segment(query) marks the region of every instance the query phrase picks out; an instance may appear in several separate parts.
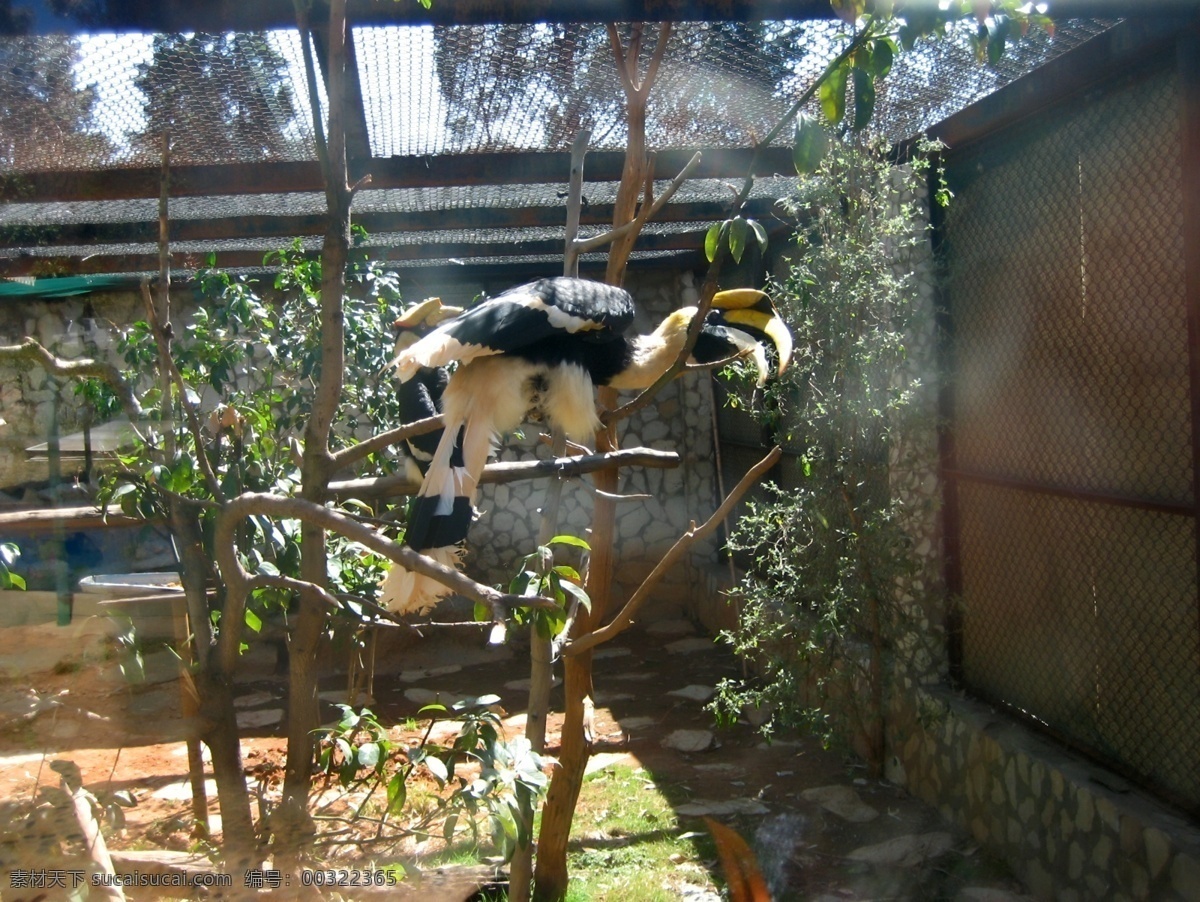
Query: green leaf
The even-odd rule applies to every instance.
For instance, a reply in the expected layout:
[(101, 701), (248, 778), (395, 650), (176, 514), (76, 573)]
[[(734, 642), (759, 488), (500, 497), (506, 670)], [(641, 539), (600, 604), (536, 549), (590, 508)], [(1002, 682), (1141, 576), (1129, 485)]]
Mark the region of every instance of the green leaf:
[(14, 565), (19, 558), (21, 553), (19, 547), (13, 543), (0, 543), (0, 564), (6, 565), (10, 567)]
[(398, 771), (391, 778), (387, 787), (387, 813), (394, 815), (401, 812), (405, 804), (407, 796), (406, 771)]
[(1000, 16), (995, 18), (993, 24), (988, 27), (987, 50), (987, 61), (992, 65), (997, 65), (1004, 56), (1011, 20), (1007, 17)]
[(244, 620), (247, 627), (257, 634), (261, 631), (263, 623), (258, 614), (247, 608), (244, 613)]
[(445, 763), (439, 758), (433, 756), (429, 756), (424, 759), (423, 763), (434, 777), (440, 784), (444, 785), (448, 778), (448, 771)]
[(831, 72), (822, 83), (818, 93), (822, 111), (827, 121), (834, 126), (840, 123), (844, 117), (845, 113), (847, 78), (847, 65), (843, 64)]
[(379, 744), (375, 742), (370, 742), (360, 745), (357, 751), (357, 759), (360, 767), (374, 770), (378, 766), (381, 759), (380, 748)]
[(443, 827), (443, 837), (445, 842), (449, 845), (452, 841), (454, 833), (459, 817), (457, 814), (452, 814), (445, 820)]
[(8, 588), (14, 588), (20, 590), (26, 590), (27, 586), (26, 582), (23, 577), (11, 572), (7, 573), (6, 579), (9, 584)]
[(582, 582), (582, 577), (576, 569), (568, 565), (557, 565), (553, 568), (552, 572), (564, 579), (580, 582)]
[(872, 71), (876, 78), (884, 78), (891, 71), (897, 49), (895, 42), (889, 38), (881, 38), (875, 41), (871, 54), (871, 65)]
[(740, 216), (731, 220), (729, 232), (729, 246), (731, 255), (736, 263), (740, 263), (745, 249), (746, 238), (749, 228), (746, 220)]
[(797, 120), (793, 149), (793, 161), (798, 175), (809, 175), (816, 171), (828, 151), (828, 135), (824, 127), (814, 118), (806, 114), (801, 114)]
[(715, 258), (718, 247), (722, 229), (725, 223), (713, 223), (706, 232), (705, 243), (704, 247), (707, 260), (711, 263)]
[(136, 486), (131, 483), (123, 483), (116, 488), (112, 493), (110, 497), (110, 501), (114, 501), (119, 499), (136, 491)]
[(861, 130), (869, 123), (873, 115), (876, 98), (874, 80), (871, 74), (863, 69), (853, 69), (855, 99), (854, 118), (852, 126), (853, 130)]
[(563, 580), (560, 585), (563, 591), (575, 598), (586, 611), (591, 612), (591, 602), (590, 597), (586, 591), (578, 585), (568, 580)]
[(852, 25), (863, 15), (866, 3), (865, 0), (831, 0), (831, 6), (835, 14), (841, 19), (847, 23)]
[(569, 535), (557, 535), (549, 540), (548, 544), (563, 544), (581, 548), (590, 551), (590, 546), (584, 539)]
[(346, 498), (341, 503), (341, 507), (345, 510), (357, 510), (368, 516), (374, 516), (375, 511), (372, 507), (362, 500), (353, 498)]
[(759, 221), (752, 219), (746, 219), (754, 233), (757, 242), (761, 251), (765, 251), (768, 246), (768, 236), (765, 228)]

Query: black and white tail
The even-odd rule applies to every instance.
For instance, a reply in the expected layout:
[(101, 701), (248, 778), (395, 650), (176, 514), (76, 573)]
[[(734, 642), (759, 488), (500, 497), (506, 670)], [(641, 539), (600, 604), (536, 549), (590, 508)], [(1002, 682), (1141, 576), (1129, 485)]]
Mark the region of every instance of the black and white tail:
[[(461, 367), (444, 395), (445, 427), (419, 492), (410, 505), (405, 544), (447, 566), (456, 567), (461, 556), (461, 546), (473, 521), (478, 482), (497, 435), (519, 421), (525, 408), (523, 397), (496, 371), (498, 360), (486, 358)], [(452, 591), (435, 580), (408, 571), (394, 564), (383, 583), (381, 603), (396, 613), (423, 612)]]

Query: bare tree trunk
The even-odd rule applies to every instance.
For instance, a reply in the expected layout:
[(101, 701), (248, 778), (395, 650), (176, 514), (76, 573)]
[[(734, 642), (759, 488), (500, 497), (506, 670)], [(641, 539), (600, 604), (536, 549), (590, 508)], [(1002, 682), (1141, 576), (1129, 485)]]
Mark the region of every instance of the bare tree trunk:
[[(564, 664), (564, 719), (557, 768), (548, 793), (539, 838), (533, 898), (540, 902), (565, 898), (568, 882), (566, 854), (573, 816), (591, 749), (592, 655), (588, 652), (567, 658)], [(615, 26), (609, 25), (609, 37), (627, 98), (628, 140), (625, 162), (614, 208), (613, 229), (635, 220), (638, 201), (647, 182), (648, 162), (646, 156), (645, 129), (647, 100), (671, 30), (664, 24), (644, 78), (638, 81), (638, 67), (643, 26), (635, 25), (628, 50), (623, 48)], [(591, 612), (581, 612), (571, 629), (571, 638), (584, 635), (602, 623), (610, 605), (615, 529), (615, 501), (618, 477), (616, 469), (600, 471), (595, 478), (596, 489), (587, 589), (591, 602)], [(635, 228), (612, 243), (605, 279), (610, 285), (621, 285), (637, 233)], [(596, 438), (598, 452), (608, 452), (620, 447), (612, 427), (601, 429)], [(598, 390), (598, 404), (603, 409), (616, 409), (618, 397), (616, 390), (605, 388)], [(647, 190), (646, 207), (651, 203)]]
[[(531, 631), (530, 647), (531, 675), (525, 734), (534, 752), (540, 755), (544, 752), (547, 722), (553, 678), (553, 647), (551, 639), (542, 637), (536, 628)], [(523, 800), (520, 814), (523, 831), (529, 838), (528, 843), (517, 845), (510, 863), (509, 902), (526, 902), (530, 897), (532, 877), (533, 845), (532, 835), (534, 808), (531, 799), (527, 805)], [(539, 546), (547, 545), (556, 533), (563, 486), (562, 480), (554, 480), (548, 487), (537, 541)], [(566, 437), (561, 430), (555, 428), (552, 440), (552, 453), (556, 459), (565, 453)]]
[[(345, 270), (350, 242), (351, 189), (347, 182), (344, 118), (344, 77), (346, 26), (344, 0), (334, 0), (330, 6), (327, 73), (328, 131), (318, 145), (326, 187), (328, 222), (321, 255), (322, 273), (320, 308), (321, 364), (317, 389), (304, 437), (301, 498), (320, 504), (326, 496), (332, 471), (329, 438), (342, 390), (344, 367), (344, 311)], [(306, 808), (313, 770), (314, 745), (311, 731), (319, 725), (319, 702), (317, 682), (317, 654), (329, 612), (308, 593), (298, 599), (298, 612), (289, 643), (289, 670), (288, 749), (282, 798), (275, 828), (284, 866), (289, 867), (315, 828)], [(321, 587), (326, 584), (326, 536), (322, 528), (305, 522), (301, 528), (301, 579)], [(318, 108), (308, 26), (302, 4), (297, 4), (314, 111)], [(320, 121), (315, 122), (319, 136), (322, 132)]]
[[(555, 902), (565, 897), (568, 885), (567, 848), (574, 813), (591, 749), (592, 675), (592, 654), (587, 652), (565, 658), (563, 671), (565, 704), (558, 763), (543, 810), (539, 839), (533, 898), (539, 902)], [(611, 497), (596, 493), (587, 590), (592, 602), (591, 613), (581, 611), (571, 630), (571, 638), (589, 634), (603, 620), (611, 594), (612, 550), (615, 527), (615, 504)], [(611, 496), (617, 488), (617, 469), (599, 471), (594, 478), (596, 489)], [(614, 443), (610, 432), (606, 429), (597, 435), (597, 451), (611, 451)], [(613, 389), (600, 389), (599, 396), (601, 405), (615, 406), (617, 394)]]
[(219, 670), (211, 669), (197, 674), (197, 688), (200, 699), (199, 715), (204, 725), (203, 738), (211, 753), (214, 776), (218, 786), (218, 801), (222, 822), (222, 854), (228, 871), (238, 873), (257, 863), (256, 838), (252, 817), (250, 799), (246, 786), (233, 698), (233, 681)]

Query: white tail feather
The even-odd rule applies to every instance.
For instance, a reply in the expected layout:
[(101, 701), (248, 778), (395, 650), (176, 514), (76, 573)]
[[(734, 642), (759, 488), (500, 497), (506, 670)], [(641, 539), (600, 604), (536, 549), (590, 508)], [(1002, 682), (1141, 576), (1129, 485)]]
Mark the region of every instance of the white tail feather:
[[(398, 564), (394, 564), (383, 579), (379, 604), (398, 615), (413, 613), (424, 613), (434, 606), (439, 600), (452, 592), (450, 588), (431, 578), (408, 570)], [(461, 560), (462, 550), (455, 546), (427, 550), (423, 553), (448, 567), (457, 568)]]

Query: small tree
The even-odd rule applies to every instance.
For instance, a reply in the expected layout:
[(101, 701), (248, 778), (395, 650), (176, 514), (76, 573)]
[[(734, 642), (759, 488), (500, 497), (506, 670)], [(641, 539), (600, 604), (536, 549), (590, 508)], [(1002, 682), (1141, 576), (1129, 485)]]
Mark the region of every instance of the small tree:
[(882, 718), (888, 655), (907, 612), (897, 599), (915, 594), (914, 585), (929, 578), (927, 563), (915, 554), (910, 524), (923, 500), (895, 491), (899, 476), (928, 469), (932, 447), (926, 378), (912, 361), (913, 342), (927, 333), (931, 306), (920, 275), (929, 250), (921, 203), (929, 164), (923, 154), (902, 168), (889, 162), (883, 145), (833, 142), (824, 160), (789, 204), (796, 215), (812, 209), (812, 218), (801, 226), (791, 268), (772, 294), (793, 327), (797, 350), (791, 371), (769, 388), (765, 404), (776, 439), (795, 454), (795, 475), (786, 487), (770, 487), (767, 500), (752, 504), (730, 539), (732, 549), (749, 557), (749, 574), (735, 592), (742, 606), (741, 622), (724, 637), (758, 665), (758, 679), (724, 683), (715, 705), (721, 715), (734, 718), (744, 705), (769, 705), (777, 724), (812, 724), (827, 738), (848, 733), (863, 741), (868, 762), (878, 772), (883, 758)]

